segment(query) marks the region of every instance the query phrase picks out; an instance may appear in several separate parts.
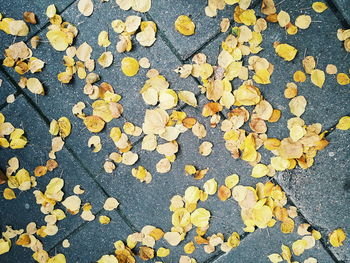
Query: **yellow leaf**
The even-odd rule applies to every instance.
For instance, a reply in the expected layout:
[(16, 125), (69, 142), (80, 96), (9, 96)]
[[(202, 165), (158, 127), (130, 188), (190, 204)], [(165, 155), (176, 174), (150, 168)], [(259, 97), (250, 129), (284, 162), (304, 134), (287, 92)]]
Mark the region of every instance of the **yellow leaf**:
[(99, 263), (118, 263), (118, 259), (113, 255), (104, 255), (96, 262)]
[(239, 182), (239, 176), (237, 174), (233, 174), (231, 175), (226, 177), (225, 180), (225, 185), (229, 188), (231, 189), (236, 186)]
[(341, 118), (336, 126), (336, 128), (342, 130), (346, 130), (350, 129), (350, 116), (345, 116)]
[(269, 168), (265, 165), (260, 163), (256, 165), (253, 168), (251, 176), (255, 178), (260, 178), (266, 176), (269, 172)]
[(103, 52), (99, 58), (98, 57), (98, 62), (103, 68), (107, 68), (108, 67), (112, 64), (113, 60), (113, 56), (112, 52), (108, 51), (107, 52)]
[(101, 31), (98, 36), (98, 45), (103, 47), (107, 47), (112, 43), (109, 40), (108, 32), (106, 31)]
[(54, 17), (54, 16), (56, 13), (56, 8), (54, 4), (52, 4), (48, 6), (46, 10), (46, 14), (48, 18), (50, 18)]
[(29, 91), (33, 93), (33, 94), (37, 94), (44, 95), (44, 90), (43, 86), (40, 81), (36, 78), (29, 78), (27, 81), (26, 85)]
[(319, 88), (323, 88), (322, 87), (325, 81), (325, 74), (322, 70), (316, 69), (311, 72), (311, 79), (312, 83), (319, 87)]
[(11, 241), (10, 240), (6, 240), (2, 238), (1, 240), (0, 238), (0, 255), (7, 253), (10, 249), (11, 245)]
[(191, 18), (185, 15), (181, 15), (176, 19), (175, 24), (175, 29), (180, 33), (186, 36), (189, 36), (194, 34), (195, 32), (195, 25)]
[(99, 217), (99, 222), (102, 224), (109, 224), (111, 219), (108, 217), (103, 215)]
[(78, 3), (78, 8), (79, 12), (85, 16), (90, 16), (92, 14), (93, 10), (93, 2), (90, 0), (80, 0)]
[(187, 104), (193, 107), (197, 107), (197, 100), (194, 93), (193, 93), (189, 91), (179, 91), (178, 94), (179, 99), (183, 101)]
[(151, 0), (138, 0), (136, 1), (132, 1), (132, 9), (135, 11), (145, 13), (143, 12), (148, 12), (151, 7)]
[(257, 70), (255, 75), (253, 77), (254, 81), (260, 84), (267, 84), (271, 83), (270, 80), (270, 74), (268, 70), (266, 69), (260, 69), (262, 70)]
[(346, 238), (346, 234), (343, 229), (339, 228), (338, 228), (331, 233), (329, 237), (329, 241), (333, 247), (338, 247), (343, 246), (343, 242), (344, 242)]
[(159, 248), (158, 248), (157, 252), (157, 256), (160, 257), (165, 257), (169, 255), (170, 253), (170, 249), (164, 248), (165, 247), (161, 247)]
[(121, 69), (123, 73), (127, 76), (131, 77), (137, 74), (139, 70), (139, 64), (137, 60), (131, 57), (126, 57), (122, 59), (121, 65)]
[(62, 117), (58, 120), (59, 132), (59, 133), (62, 139), (64, 139), (70, 135), (71, 131), (71, 124), (70, 120), (66, 117)]
[(11, 200), (16, 198), (16, 196), (13, 190), (9, 188), (5, 188), (3, 194), (4, 198), (7, 200)]
[(338, 84), (342, 85), (346, 85), (350, 84), (350, 79), (348, 75), (344, 73), (339, 73), (337, 76), (337, 80)]
[(268, 257), (271, 262), (274, 263), (282, 262), (283, 260), (281, 256), (282, 255), (280, 255), (276, 253), (272, 254), (271, 253)]
[(210, 212), (207, 210), (203, 208), (197, 208), (191, 215), (191, 223), (197, 227), (204, 227), (208, 226), (210, 217)]
[(285, 59), (287, 61), (292, 61), (295, 57), (298, 51), (297, 50), (297, 49), (292, 46), (288, 44), (279, 44), (275, 49), (276, 53), (281, 57)]
[(66, 263), (66, 259), (64, 255), (62, 254), (57, 254), (57, 255), (51, 258), (46, 262), (48, 263)]
[(104, 129), (105, 123), (105, 121), (99, 117), (97, 116), (89, 116), (85, 118), (84, 119), (84, 123), (89, 131), (92, 132), (97, 133)]
[(297, 17), (295, 23), (296, 26), (301, 29), (306, 29), (310, 26), (311, 22), (311, 16), (305, 15), (301, 15)]
[(293, 252), (296, 256), (300, 256), (304, 251), (307, 246), (307, 242), (304, 240), (299, 240), (295, 241), (292, 245), (292, 248)]
[(327, 5), (325, 3), (321, 2), (314, 2), (312, 5), (313, 10), (318, 13), (322, 13), (323, 12), (327, 9), (328, 9)]
[(69, 45), (69, 40), (67, 36), (63, 31), (57, 30), (51, 30), (47, 32), (46, 36), (48, 39), (53, 48), (58, 51), (62, 51), (66, 50)]

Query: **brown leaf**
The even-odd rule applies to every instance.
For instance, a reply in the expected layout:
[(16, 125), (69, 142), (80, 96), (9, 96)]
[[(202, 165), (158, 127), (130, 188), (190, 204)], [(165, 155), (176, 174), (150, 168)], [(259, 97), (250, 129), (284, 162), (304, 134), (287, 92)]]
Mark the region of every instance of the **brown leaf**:
[(36, 24), (37, 23), (35, 14), (32, 12), (27, 12), (27, 11), (23, 13), (23, 17), (26, 23), (27, 22), (32, 24)]
[(6, 183), (8, 179), (4, 173), (3, 174), (2, 170), (0, 170), (0, 185)]

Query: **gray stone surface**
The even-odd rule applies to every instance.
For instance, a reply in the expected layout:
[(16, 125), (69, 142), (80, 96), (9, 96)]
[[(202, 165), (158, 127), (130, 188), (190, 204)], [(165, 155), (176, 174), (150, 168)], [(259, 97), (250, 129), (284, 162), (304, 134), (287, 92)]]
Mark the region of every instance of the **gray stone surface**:
[[(97, 185), (72, 157), (67, 150), (63, 149), (61, 152), (57, 153), (58, 168), (37, 179), (38, 186), (27, 191), (14, 190), (18, 198), (11, 200), (0, 199), (0, 220), (3, 231), (6, 224), (14, 227), (14, 229), (25, 228), (28, 223), (34, 221), (40, 227), (45, 224), (44, 220), (44, 216), (40, 211), (40, 206), (36, 204), (33, 192), (36, 189), (44, 192), (46, 186), (52, 178), (57, 177), (64, 179), (65, 183), (63, 190), (66, 197), (73, 194), (73, 187), (79, 183), (86, 192), (79, 197), (82, 199), (82, 204), (89, 202), (92, 204), (94, 213), (98, 212), (102, 206), (106, 196)], [(48, 155), (51, 145), (51, 136), (48, 132), (48, 128), (43, 120), (37, 113), (25, 100), (22, 95), (14, 103), (7, 106), (1, 111), (5, 116), (7, 121), (11, 122), (16, 128), (23, 128), (29, 144), (24, 148), (15, 150), (7, 149), (1, 149), (0, 160), (0, 166), (3, 170), (6, 168), (8, 159), (15, 157), (19, 158), (20, 167), (28, 170), (32, 176), (36, 166), (45, 164), (48, 159)], [(51, 249), (59, 240), (63, 238), (84, 222), (79, 215), (72, 216), (67, 212), (67, 218), (62, 221), (58, 222), (59, 231), (55, 236), (40, 238), (43, 242), (45, 249)], [(17, 248), (12, 251), (2, 256), (3, 260), (11, 260), (14, 255), (18, 256), (16, 252), (23, 249)], [(66, 210), (63, 206), (58, 205), (56, 207)], [(2, 192), (7, 185), (1, 185)], [(18, 216), (19, 212), (21, 216)]]
[(16, 90), (13, 85), (10, 84), (6, 76), (0, 71), (0, 83), (2, 80), (2, 84), (0, 86), (0, 107), (1, 107), (5, 106), (7, 102), (6, 101), (7, 96), (11, 95), (16, 93)]
[[(216, 263), (250, 262), (268, 263), (272, 262), (267, 258), (271, 254), (276, 253), (281, 254), (281, 244), (287, 245), (291, 250), (291, 248), (294, 241), (303, 238), (296, 233), (296, 229), (290, 234), (282, 234), (279, 228), (280, 223), (277, 223), (274, 228), (258, 229), (244, 238), (239, 246), (228, 253), (224, 254), (214, 261)], [(299, 262), (302, 262), (310, 257), (316, 258), (318, 262), (331, 263), (335, 262), (329, 255), (320, 242), (321, 241), (316, 241), (316, 245), (299, 256), (293, 256), (292, 260)], [(304, 223), (300, 217), (294, 219), (296, 225)]]
[[(350, 200), (349, 182), (349, 135), (349, 131), (334, 130), (327, 138), (330, 142), (327, 148), (319, 153), (315, 160), (315, 164), (307, 170), (297, 169), (287, 173), (278, 176), (277, 179), (289, 194), (291, 198), (300, 209), (304, 216), (315, 226), (321, 229), (325, 240), (328, 241), (328, 235), (336, 228), (343, 228), (345, 232), (349, 233), (350, 208), (348, 204)], [(336, 248), (331, 248), (333, 253), (335, 253), (338, 259), (347, 262), (350, 260), (350, 242), (348, 238), (342, 247)]]

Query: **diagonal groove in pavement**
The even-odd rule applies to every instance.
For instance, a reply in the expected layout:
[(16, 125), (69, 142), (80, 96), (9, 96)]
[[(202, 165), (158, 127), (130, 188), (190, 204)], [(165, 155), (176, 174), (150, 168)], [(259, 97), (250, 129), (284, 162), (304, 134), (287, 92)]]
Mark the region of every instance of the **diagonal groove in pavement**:
[[(210, 263), (214, 262), (222, 256), (230, 252), (224, 252), (220, 250), (216, 255), (214, 255), (208, 259), (203, 262), (204, 263)], [(252, 235), (256, 232), (244, 232), (244, 233), (240, 235), (240, 242), (242, 242), (247, 236)]]
[(327, 4), (333, 13), (334, 14), (345, 29), (350, 28), (350, 22), (348, 22), (340, 11), (335, 3), (331, 0), (324, 0), (328, 3)]

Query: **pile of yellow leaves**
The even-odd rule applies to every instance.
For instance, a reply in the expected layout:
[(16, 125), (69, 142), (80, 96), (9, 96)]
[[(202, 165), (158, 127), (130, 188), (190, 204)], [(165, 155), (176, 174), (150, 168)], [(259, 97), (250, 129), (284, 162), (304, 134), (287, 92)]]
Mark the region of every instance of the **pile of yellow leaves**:
[(0, 114), (0, 147), (6, 148), (10, 147), (12, 149), (20, 149), (25, 147), (28, 141), (24, 134), (25, 133), (23, 129), (16, 128), (9, 122), (5, 122), (5, 117), (1, 112)]
[[(22, 75), (28, 72), (35, 73), (41, 71), (44, 66), (45, 62), (37, 58), (32, 56), (32, 50), (22, 41), (11, 45), (4, 51), (5, 57), (3, 61), (3, 65), (7, 67), (13, 67), (18, 74)], [(28, 89), (32, 90), (28, 86)], [(36, 93), (39, 94), (41, 93)]]
[[(85, 79), (87, 84), (92, 84), (99, 80), (99, 75), (92, 72), (95, 68), (95, 64), (94, 60), (90, 58), (92, 51), (91, 47), (86, 41), (77, 48), (73, 46), (66, 49), (66, 54), (63, 58), (63, 62), (65, 67), (66, 67), (65, 71), (58, 74), (57, 77), (60, 82), (66, 84), (70, 82), (75, 73), (79, 79)], [(109, 59), (107, 53), (101, 58), (100, 56), (99, 63), (103, 66), (108, 66), (112, 63)], [(78, 61), (74, 61), (74, 57), (78, 57)]]
[(240, 185), (235, 186), (232, 190), (232, 196), (238, 203), (242, 210), (241, 213), (242, 219), (245, 225), (244, 231), (249, 232), (254, 232), (255, 227), (261, 228), (272, 227), (276, 224), (276, 219), (282, 222), (281, 227), (281, 231), (284, 233), (291, 233), (294, 228), (294, 222), (288, 215), (287, 209), (284, 207), (287, 203), (287, 199), (285, 194), (279, 186), (275, 185), (271, 182), (265, 183), (267, 184), (258, 183), (255, 189), (252, 187), (248, 187)]
[(152, 21), (142, 21), (140, 16), (133, 15), (127, 17), (124, 23), (121, 19), (112, 20), (111, 25), (114, 31), (119, 34), (119, 41), (116, 46), (116, 50), (120, 53), (132, 51), (132, 36), (136, 33), (136, 39), (142, 46), (149, 47), (153, 45), (156, 39), (157, 25)]
[(12, 18), (4, 18), (3, 19), (2, 14), (0, 14), (0, 30), (1, 30), (7, 34), (9, 34), (15, 36), (27, 36), (29, 32), (29, 28), (26, 23), (22, 20), (16, 20)]
[(56, 8), (53, 4), (49, 6), (46, 11), (46, 14), (50, 21), (51, 25), (48, 27), (49, 31), (47, 32), (46, 36), (53, 48), (58, 51), (63, 51), (67, 49), (73, 42), (74, 38), (78, 35), (78, 29), (69, 22), (64, 22), (61, 16), (56, 13)]

